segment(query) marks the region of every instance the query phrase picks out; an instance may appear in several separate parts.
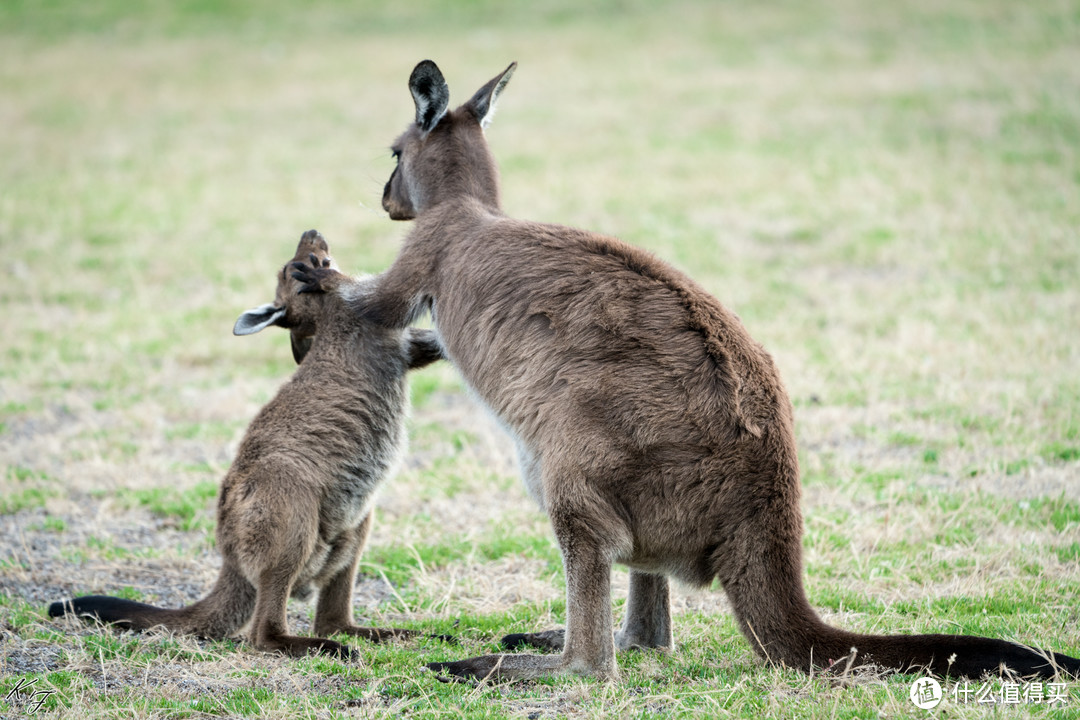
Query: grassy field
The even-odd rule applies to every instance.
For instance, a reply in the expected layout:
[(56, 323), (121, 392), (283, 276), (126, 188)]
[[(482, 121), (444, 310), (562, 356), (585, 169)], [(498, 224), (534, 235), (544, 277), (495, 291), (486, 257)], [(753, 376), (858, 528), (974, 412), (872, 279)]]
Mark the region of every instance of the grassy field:
[[(418, 59), (437, 60), (458, 103), (514, 59), (520, 64), (488, 136), (502, 168), (505, 209), (514, 216), (588, 227), (640, 244), (686, 270), (738, 314), (778, 361), (794, 403), (804, 476), (806, 580), (811, 601), (829, 622), (859, 631), (976, 633), (1021, 640), (1080, 656), (1080, 4), (1065, 1), (932, 0), (886, 4), (848, 0), (768, 3), (607, 1), (596, 3), (415, 2), (96, 1), (8, 0), (0, 4), (0, 245), (7, 279), (0, 287), (0, 715), (4, 717), (624, 717), (926, 717), (907, 699), (913, 676), (809, 677), (758, 663), (737, 631), (721, 591), (674, 590), (676, 650), (619, 655), (621, 681), (608, 685), (573, 677), (491, 687), (439, 684), (420, 665), (492, 651), (500, 635), (564, 622), (562, 565), (545, 519), (524, 495), (507, 439), (473, 406), (449, 365), (415, 374), (407, 465), (385, 490), (355, 593), (358, 617), (457, 636), (460, 647), (426, 639), (361, 649), (363, 661), (293, 660), (255, 652), (243, 643), (117, 632), (47, 619), (46, 603), (75, 594), (108, 593), (176, 607), (204, 594), (220, 567), (213, 540), (214, 494), (249, 420), (292, 370), (285, 333), (235, 339), (229, 329), (240, 311), (272, 299), (275, 272), (310, 226), (322, 230), (346, 271), (376, 271), (391, 263), (406, 226), (388, 221), (378, 205), (392, 163), (387, 146), (413, 116), (405, 80)], [(999, 704), (997, 717), (1077, 717), (1080, 684), (1071, 683), (1064, 704)], [(932, 716), (983, 717), (987, 705), (947, 698)], [(293, 602), (292, 623), (306, 630), (313, 607)], [(620, 617), (627, 574), (615, 570), (615, 606)]]

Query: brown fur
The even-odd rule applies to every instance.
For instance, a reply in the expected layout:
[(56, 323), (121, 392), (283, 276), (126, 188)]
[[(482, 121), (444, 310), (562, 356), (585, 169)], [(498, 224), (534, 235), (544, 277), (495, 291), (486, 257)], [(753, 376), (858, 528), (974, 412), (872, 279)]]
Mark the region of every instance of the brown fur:
[[(416, 67), (409, 84), (417, 107), (416, 120), (392, 146), (399, 162), (386, 187), (382, 204), (393, 219), (416, 219), (397, 260), (381, 278), (376, 297), (353, 304), (358, 311), (391, 327), (403, 327), (430, 308), (447, 355), (515, 440), (527, 488), (549, 515), (564, 558), (567, 587), (567, 630), (506, 637), (504, 645), (531, 644), (562, 651), (559, 656), (493, 655), (430, 666), (454, 676), (526, 678), (566, 670), (613, 678), (615, 647), (671, 648), (672, 642), (667, 576), (700, 586), (718, 578), (729, 596), (741, 630), (760, 657), (807, 671), (842, 661), (904, 670), (922, 665), (939, 674), (976, 676), (1005, 667), (1025, 675), (1053, 676), (1056, 666), (1080, 674), (1080, 661), (998, 640), (960, 636), (863, 636), (826, 626), (809, 605), (802, 586), (800, 479), (790, 402), (772, 359), (733, 315), (687, 276), (653, 256), (616, 239), (577, 229), (508, 218), (500, 210), (497, 170), (482, 131), (514, 65), (488, 83), (461, 107), (447, 112), (449, 92), (437, 67), (427, 60)], [(625, 623), (612, 637), (609, 574), (616, 561), (632, 568)]]
[[(90, 596), (53, 604), (48, 611), (52, 617), (70, 612), (138, 630), (157, 626), (217, 639), (235, 633), (251, 618), (250, 641), (257, 649), (299, 655), (314, 651), (348, 656), (350, 648), (323, 636), (341, 633), (372, 640), (413, 634), (408, 630), (359, 627), (353, 621), (352, 592), (357, 564), (371, 525), (371, 510), (375, 488), (391, 474), (405, 441), (403, 422), (407, 405), (406, 372), (441, 358), (441, 348), (431, 331), (384, 329), (347, 310), (347, 302), (361, 301), (372, 288), (372, 279), (353, 280), (330, 268), (327, 243), (315, 230), (303, 235), (293, 261), (280, 270), (275, 301), (241, 315), (234, 332), (249, 335), (273, 324), (290, 330), (299, 367), (293, 376), (253, 420), (220, 489), (217, 516), (217, 544), (224, 560), (217, 583), (208, 596), (183, 610), (162, 609), (117, 598)], [(290, 635), (285, 607), (289, 596), (306, 597), (319, 590), (313, 638)], [(307, 294), (294, 276), (309, 261), (322, 270), (325, 294)]]

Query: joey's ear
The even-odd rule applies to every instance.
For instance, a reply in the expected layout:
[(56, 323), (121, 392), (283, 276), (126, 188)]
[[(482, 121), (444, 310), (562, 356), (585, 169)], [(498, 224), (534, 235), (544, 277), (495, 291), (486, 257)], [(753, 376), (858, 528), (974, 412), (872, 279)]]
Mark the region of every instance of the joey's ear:
[(516, 68), (517, 62), (512, 62), (505, 70), (482, 87), (465, 105), (476, 118), (483, 128), (488, 127), (494, 114), (497, 99), (509, 81)]
[(409, 79), (409, 87), (416, 106), (416, 124), (424, 134), (431, 131), (447, 112), (449, 101), (449, 89), (441, 72), (434, 62), (425, 59), (415, 67)]
[(271, 303), (268, 303), (242, 313), (235, 323), (233, 330), (234, 335), (248, 335), (256, 333), (273, 324), (285, 315), (286, 310)]
[(303, 360), (306, 355), (311, 348), (313, 343), (313, 337), (309, 336), (303, 337), (298, 335), (295, 331), (291, 331), (290, 334), (291, 349), (295, 362), (299, 365)]

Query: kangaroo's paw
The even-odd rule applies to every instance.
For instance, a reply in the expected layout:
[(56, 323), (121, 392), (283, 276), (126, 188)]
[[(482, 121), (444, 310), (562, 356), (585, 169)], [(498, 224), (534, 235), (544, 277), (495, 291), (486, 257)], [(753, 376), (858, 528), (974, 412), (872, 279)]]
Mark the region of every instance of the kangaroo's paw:
[(329, 258), (320, 259), (314, 254), (310, 254), (308, 262), (294, 261), (289, 266), (291, 277), (302, 284), (299, 293), (324, 293), (331, 289), (330, 279), (339, 277), (339, 273), (329, 267), (331, 262)]

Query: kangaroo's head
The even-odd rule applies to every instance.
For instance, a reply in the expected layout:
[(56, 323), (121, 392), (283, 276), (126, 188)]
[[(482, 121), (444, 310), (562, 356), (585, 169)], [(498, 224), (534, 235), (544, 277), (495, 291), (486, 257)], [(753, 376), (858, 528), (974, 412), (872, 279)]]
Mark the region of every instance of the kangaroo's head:
[(415, 121), (395, 142), (391, 149), (398, 164), (385, 187), (382, 204), (393, 220), (408, 220), (450, 198), (473, 198), (497, 210), (499, 206), (498, 171), (483, 134), (494, 113), (496, 102), (517, 66), (513, 64), (478, 90), (469, 101), (455, 110), (449, 112), (449, 89), (442, 74), (433, 61), (425, 60), (418, 64), (410, 76), (409, 87), (416, 106)]
[(294, 257), (278, 271), (275, 300), (242, 313), (235, 323), (233, 331), (235, 335), (250, 335), (272, 325), (289, 330), (294, 359), (299, 364), (310, 348), (317, 328), (325, 297), (323, 293), (300, 293), (301, 282), (291, 277), (290, 266), (293, 262), (315, 263), (321, 267), (333, 267), (333, 262), (329, 255), (328, 242), (315, 230), (308, 230), (301, 238)]

